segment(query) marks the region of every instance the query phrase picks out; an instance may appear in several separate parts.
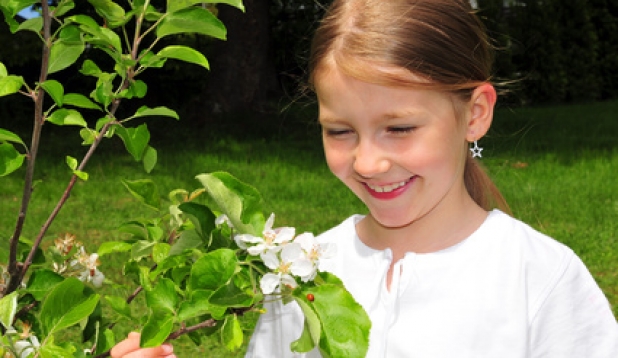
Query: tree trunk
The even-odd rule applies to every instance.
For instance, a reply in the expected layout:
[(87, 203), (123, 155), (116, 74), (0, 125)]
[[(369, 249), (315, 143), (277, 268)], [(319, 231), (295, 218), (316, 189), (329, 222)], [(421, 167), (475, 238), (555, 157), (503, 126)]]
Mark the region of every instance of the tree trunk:
[(227, 28), (227, 41), (217, 41), (209, 51), (210, 72), (206, 80), (206, 88), (198, 97), (194, 105), (200, 109), (193, 114), (204, 113), (204, 110), (214, 114), (225, 113), (270, 112), (272, 102), (282, 94), (278, 79), (273, 56), (273, 47), (269, 19), (269, 0), (244, 0), (246, 13), (230, 6), (224, 5), (218, 5), (218, 16)]

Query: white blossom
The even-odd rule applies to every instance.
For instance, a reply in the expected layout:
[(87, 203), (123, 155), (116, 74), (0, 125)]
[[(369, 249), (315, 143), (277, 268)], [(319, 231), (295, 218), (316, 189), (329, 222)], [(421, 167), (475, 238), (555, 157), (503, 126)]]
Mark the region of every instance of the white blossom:
[(104, 274), (96, 268), (101, 264), (96, 253), (88, 255), (82, 247), (77, 261), (72, 264), (78, 264), (84, 269), (80, 274), (79, 279), (84, 282), (91, 282), (96, 287), (101, 287), (103, 282), (105, 278)]
[(40, 343), (37, 338), (37, 337), (32, 335), (25, 339), (16, 342), (14, 346), (17, 354), (21, 358), (26, 358), (30, 356), (34, 353), (36, 349), (40, 347)]
[(261, 237), (254, 236), (249, 234), (244, 234), (236, 235), (234, 239), (239, 248), (247, 250), (252, 255), (256, 256), (269, 251), (277, 251), (281, 249), (281, 246), (291, 241), (294, 237), (295, 233), (295, 229), (291, 227), (285, 227), (273, 229), (272, 227), (274, 223), (274, 214), (271, 214), (266, 223)]
[(225, 223), (226, 223), (229, 228), (234, 228), (234, 227), (231, 221), (227, 215), (225, 214), (220, 214), (215, 220), (215, 224), (216, 226), (220, 226)]

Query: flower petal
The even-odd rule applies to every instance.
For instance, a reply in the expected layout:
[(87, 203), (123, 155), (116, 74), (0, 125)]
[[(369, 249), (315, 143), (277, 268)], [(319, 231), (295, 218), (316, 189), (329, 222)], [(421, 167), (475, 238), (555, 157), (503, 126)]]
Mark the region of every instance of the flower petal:
[(306, 232), (297, 236), (294, 240), (294, 242), (300, 244), (303, 249), (307, 252), (309, 252), (314, 249), (314, 247), (318, 246), (318, 243), (313, 234), (309, 233)]
[(303, 256), (302, 249), (300, 245), (296, 243), (290, 243), (292, 244), (285, 245), (281, 251), (281, 260), (285, 262), (293, 262)]
[(260, 287), (262, 291), (263, 294), (269, 294), (273, 293), (275, 289), (280, 285), (281, 279), (279, 275), (271, 273), (267, 273), (261, 278), (260, 283)]
[(277, 256), (275, 251), (265, 251), (267, 252), (263, 252), (260, 256), (265, 265), (269, 268), (273, 270), (277, 269), (279, 267), (280, 261), (278, 257)]
[(297, 287), (297, 284), (295, 280), (292, 276), (288, 274), (284, 274), (281, 278), (281, 284), (282, 284), (289, 287), (293, 289)]
[(274, 225), (275, 215), (276, 214), (272, 213), (271, 214), (267, 220), (265, 224), (264, 231), (268, 231), (272, 229), (273, 225)]
[(312, 276), (316, 269), (315, 265), (309, 259), (304, 258), (294, 261), (291, 266), (290, 271), (295, 275), (304, 278)]

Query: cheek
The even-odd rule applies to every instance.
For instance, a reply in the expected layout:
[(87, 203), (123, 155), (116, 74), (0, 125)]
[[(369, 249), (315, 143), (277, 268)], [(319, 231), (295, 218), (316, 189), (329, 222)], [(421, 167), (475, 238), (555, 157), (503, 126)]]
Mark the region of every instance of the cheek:
[(347, 157), (344, 151), (339, 150), (332, 146), (326, 145), (324, 147), (325, 158), (328, 166), (332, 173), (337, 177), (342, 180), (347, 176), (347, 171), (351, 164), (349, 162), (346, 158)]

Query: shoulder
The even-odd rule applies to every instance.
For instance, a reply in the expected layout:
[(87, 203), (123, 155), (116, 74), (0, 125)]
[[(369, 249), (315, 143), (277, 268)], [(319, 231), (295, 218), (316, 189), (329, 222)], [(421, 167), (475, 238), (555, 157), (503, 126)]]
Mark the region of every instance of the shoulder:
[(508, 249), (508, 254), (519, 258), (530, 264), (539, 265), (539, 269), (544, 268), (551, 270), (566, 265), (575, 255), (571, 249), (562, 243), (533, 228), (529, 225), (498, 210), (495, 210), (490, 213), (488, 218), (478, 231), (490, 244), (502, 249)]
[(349, 217), (336, 226), (328, 230), (321, 234), (317, 238), (318, 242), (323, 243), (335, 243), (342, 244), (347, 241), (353, 241), (356, 236), (356, 224), (365, 216), (356, 214)]

